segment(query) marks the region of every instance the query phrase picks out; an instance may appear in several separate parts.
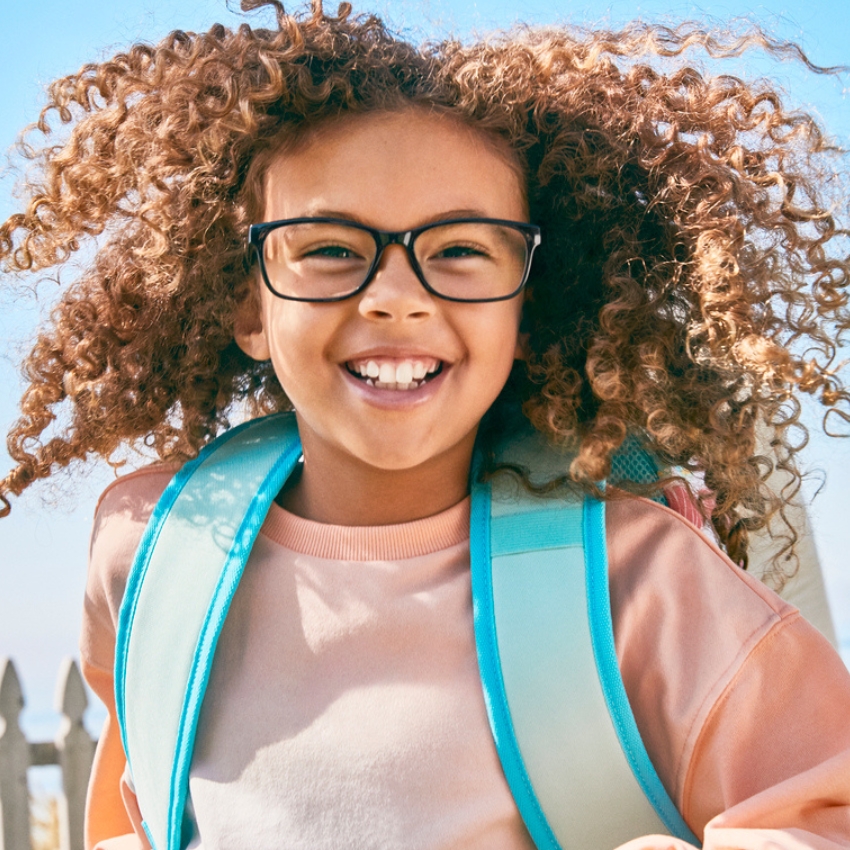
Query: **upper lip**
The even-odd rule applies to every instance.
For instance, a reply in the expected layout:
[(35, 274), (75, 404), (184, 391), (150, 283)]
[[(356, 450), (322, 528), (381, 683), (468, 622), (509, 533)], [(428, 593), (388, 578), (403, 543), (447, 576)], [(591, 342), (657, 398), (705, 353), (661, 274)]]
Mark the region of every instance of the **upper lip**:
[(400, 348), (383, 346), (377, 346), (372, 348), (366, 349), (347, 355), (341, 363), (348, 363), (372, 359), (401, 360), (428, 360), (433, 359), (443, 363), (450, 362), (446, 357), (425, 349)]

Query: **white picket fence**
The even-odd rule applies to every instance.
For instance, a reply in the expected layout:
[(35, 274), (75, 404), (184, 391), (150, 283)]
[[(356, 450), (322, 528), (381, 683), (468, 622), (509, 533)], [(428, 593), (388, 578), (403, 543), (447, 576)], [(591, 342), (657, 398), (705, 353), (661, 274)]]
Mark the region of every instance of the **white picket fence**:
[(32, 850), (30, 802), (26, 773), (30, 767), (58, 765), (62, 779), (58, 803), (59, 825), (59, 850), (83, 850), (83, 824), (85, 797), (96, 743), (83, 726), (82, 718), (87, 705), (87, 698), (79, 668), (73, 659), (66, 659), (59, 673), (56, 707), (61, 716), (59, 729), (54, 741), (28, 742), (18, 723), (24, 702), (20, 681), (13, 662), (7, 658), (0, 658), (0, 850)]

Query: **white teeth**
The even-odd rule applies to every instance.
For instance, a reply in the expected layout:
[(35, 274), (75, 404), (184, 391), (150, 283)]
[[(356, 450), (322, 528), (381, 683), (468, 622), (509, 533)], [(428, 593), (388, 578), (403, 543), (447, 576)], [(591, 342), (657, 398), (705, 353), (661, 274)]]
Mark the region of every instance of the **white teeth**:
[(370, 360), (357, 362), (349, 360), (348, 367), (351, 372), (363, 378), (367, 384), (381, 389), (404, 390), (417, 389), (423, 384), (425, 378), (437, 372), (442, 362), (433, 358), (427, 361), (413, 360), (404, 360), (396, 364), (391, 362), (378, 363), (374, 360)]

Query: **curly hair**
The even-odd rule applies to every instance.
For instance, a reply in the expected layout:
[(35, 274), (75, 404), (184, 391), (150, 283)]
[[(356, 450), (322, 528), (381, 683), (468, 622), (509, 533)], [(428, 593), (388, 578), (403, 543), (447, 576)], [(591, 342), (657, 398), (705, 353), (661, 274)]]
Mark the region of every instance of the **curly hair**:
[[(790, 55), (820, 74), (799, 49), (753, 30), (741, 36), (716, 36), (692, 25), (673, 29), (636, 23), (617, 32), (524, 27), (468, 45), (457, 41), (415, 46), (392, 34), (376, 16), (355, 16), (347, 3), (332, 17), (314, 0), (307, 12), (289, 15), (277, 0), (243, 0), (242, 9), (273, 6), (277, 27), (172, 33), (156, 46), (143, 44), (54, 82), (37, 127), (47, 135), (52, 114), (70, 128), (64, 143), (26, 151), (39, 167), (27, 186), (27, 207), (0, 226), (0, 260), (9, 272), (38, 272), (64, 263), (90, 237), (97, 244), (94, 258), (62, 296), (23, 367), (28, 384), (7, 445), (17, 465), (0, 484), (2, 502), (42, 477), (92, 454), (111, 459), (122, 446), (144, 443), (163, 459), (192, 457), (237, 415), (257, 415), (289, 406), (269, 364), (250, 360), (233, 342), (233, 317), (252, 286), (252, 260), (246, 249), (247, 227), (259, 218), (264, 171), (276, 150), (341, 114), (419, 107), (444, 112), (509, 146), (525, 176), (531, 218), (546, 234), (531, 277), (523, 318), (530, 349), (485, 421), (484, 434), (505, 431), (520, 409), (535, 428), (572, 453), (564, 478), (592, 493), (609, 472), (612, 456), (631, 433), (667, 465), (700, 472), (713, 496), (713, 524), (732, 558), (745, 565), (748, 533), (767, 526), (800, 487), (795, 456), (805, 442), (799, 398), (807, 393), (844, 420), (848, 395), (835, 367), (837, 345), (850, 323), (847, 309), (848, 259), (842, 156), (808, 114), (788, 109), (771, 83), (705, 73), (683, 59), (693, 46), (716, 59), (758, 47), (780, 57)], [(774, 466), (786, 471), (788, 482), (779, 494), (764, 481)], [(783, 552), (793, 551), (794, 531), (788, 530)]]

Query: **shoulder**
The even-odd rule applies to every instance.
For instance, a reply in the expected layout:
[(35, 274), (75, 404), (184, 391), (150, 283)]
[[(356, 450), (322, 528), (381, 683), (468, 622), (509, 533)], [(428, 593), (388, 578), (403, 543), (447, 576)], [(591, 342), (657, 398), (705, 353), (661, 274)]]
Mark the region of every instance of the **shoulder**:
[(158, 499), (175, 473), (179, 469), (179, 465), (156, 464), (133, 472), (119, 478), (110, 484), (102, 494), (96, 506), (90, 547), (90, 570), (113, 572), (117, 569), (123, 570), (125, 576), (140, 539)]
[(155, 463), (118, 477), (106, 487), (99, 497), (95, 510), (95, 525), (101, 519), (119, 513), (136, 512), (147, 509), (148, 516), (159, 497), (173, 476), (182, 466), (178, 463)]
[(656, 654), (658, 672), (686, 677), (677, 683), (694, 692), (741, 660), (759, 640), (782, 621), (800, 616), (795, 608), (754, 577), (733, 563), (720, 548), (678, 513), (645, 499), (625, 498), (607, 503), (607, 533), (611, 602), (617, 641), (622, 657), (646, 658), (650, 650)]
[(760, 581), (733, 563), (714, 541), (704, 534), (678, 512), (642, 498), (624, 498), (610, 501), (606, 506), (607, 518), (606, 537), (609, 555), (613, 605), (639, 599), (651, 586), (654, 606), (662, 606), (672, 616), (683, 602), (694, 604), (699, 600), (698, 611), (687, 611), (687, 621), (693, 625), (695, 615), (707, 622), (715, 622), (718, 614), (726, 626), (735, 624), (746, 632), (764, 627), (779, 618), (790, 616), (796, 609), (773, 592)]

